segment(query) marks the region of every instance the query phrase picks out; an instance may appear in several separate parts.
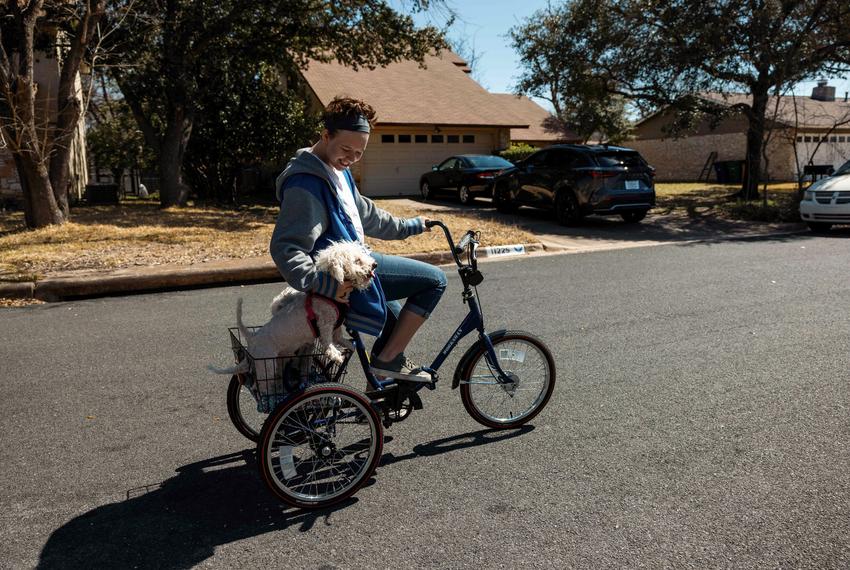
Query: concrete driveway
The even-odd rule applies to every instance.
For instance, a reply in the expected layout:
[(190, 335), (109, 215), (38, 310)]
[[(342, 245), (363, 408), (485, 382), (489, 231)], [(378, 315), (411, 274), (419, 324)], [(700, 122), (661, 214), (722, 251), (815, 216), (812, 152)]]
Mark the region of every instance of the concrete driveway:
[(478, 199), (473, 206), (464, 206), (448, 199), (441, 199), (425, 201), (417, 198), (397, 198), (403, 205), (420, 210), (423, 215), (438, 218), (441, 212), (468, 212), (512, 223), (536, 235), (548, 250), (558, 252), (583, 252), (618, 249), (666, 244), (725, 240), (788, 234), (808, 231), (803, 223), (766, 223), (723, 220), (712, 216), (700, 216), (692, 217), (684, 213), (662, 214), (649, 213), (646, 219), (637, 224), (626, 224), (618, 217), (589, 216), (582, 225), (575, 227), (565, 227), (558, 224), (550, 212), (522, 206), (517, 214), (501, 214), (494, 209), (489, 199)]

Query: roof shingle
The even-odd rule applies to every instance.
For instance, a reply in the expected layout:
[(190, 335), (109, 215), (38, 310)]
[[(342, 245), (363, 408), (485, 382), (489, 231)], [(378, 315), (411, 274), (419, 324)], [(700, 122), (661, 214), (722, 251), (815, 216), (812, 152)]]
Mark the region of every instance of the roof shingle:
[(519, 96), (508, 93), (496, 93), (492, 95), (498, 97), (501, 101), (510, 106), (512, 112), (529, 124), (529, 128), (517, 128), (511, 129), (511, 140), (517, 142), (531, 141), (556, 143), (561, 142), (578, 142), (582, 138), (574, 133), (555, 133), (546, 131), (543, 125), (544, 120), (552, 115), (548, 111), (526, 96)]
[(425, 69), (413, 61), (402, 61), (371, 70), (363, 68), (356, 71), (337, 62), (325, 63), (313, 61), (301, 73), (322, 104), (327, 105), (335, 96), (348, 96), (364, 100), (376, 109), (378, 125), (405, 124), (511, 127), (529, 127), (529, 121), (522, 118), (503, 99), (488, 92), (464, 72), (464, 67), (455, 63), (463, 61), (455, 54), (445, 50), (442, 57), (431, 55), (425, 58)]

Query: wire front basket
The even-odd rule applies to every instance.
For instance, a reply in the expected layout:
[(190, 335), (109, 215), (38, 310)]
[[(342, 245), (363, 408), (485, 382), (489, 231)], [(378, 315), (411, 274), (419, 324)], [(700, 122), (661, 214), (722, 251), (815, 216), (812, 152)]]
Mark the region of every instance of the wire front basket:
[[(280, 403), (311, 385), (327, 382), (343, 382), (346, 372), (345, 364), (349, 359), (351, 350), (340, 348), (344, 358), (343, 365), (330, 361), (321, 350), (317, 341), (306, 345), (291, 355), (285, 355), (274, 358), (254, 358), (248, 352), (245, 341), (238, 328), (229, 328), (231, 345), (237, 365), (247, 361), (248, 369), (239, 375), (242, 383), (256, 399), (258, 412), (269, 413)], [(256, 330), (260, 327), (247, 327), (249, 333)]]

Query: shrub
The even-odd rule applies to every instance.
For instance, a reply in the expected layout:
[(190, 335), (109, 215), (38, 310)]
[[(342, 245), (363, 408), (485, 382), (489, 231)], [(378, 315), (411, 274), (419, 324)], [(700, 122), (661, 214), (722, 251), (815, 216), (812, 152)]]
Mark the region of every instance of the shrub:
[(782, 194), (775, 196), (775, 199), (768, 199), (766, 205), (761, 199), (753, 201), (744, 201), (740, 200), (721, 205), (721, 208), (729, 218), (750, 221), (773, 222), (799, 222), (799, 198), (794, 194)]
[(515, 163), (528, 157), (538, 149), (527, 144), (522, 143), (518, 144), (512, 144), (510, 148), (501, 152), (500, 156), (514, 163)]

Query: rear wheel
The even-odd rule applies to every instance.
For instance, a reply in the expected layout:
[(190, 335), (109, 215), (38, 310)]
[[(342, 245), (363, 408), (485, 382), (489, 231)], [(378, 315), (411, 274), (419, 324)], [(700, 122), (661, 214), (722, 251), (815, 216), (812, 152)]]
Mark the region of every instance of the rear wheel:
[(248, 389), (243, 384), (235, 374), (231, 379), (227, 392), (227, 408), (229, 417), (236, 428), (240, 433), (253, 442), (259, 441), (259, 435), (266, 415), (257, 411), (257, 401)]
[(642, 210), (638, 211), (630, 211), (624, 212), (620, 214), (624, 222), (629, 223), (637, 223), (644, 219), (647, 214), (647, 210)]
[(426, 200), (432, 197), (432, 191), (427, 181), (423, 181), (420, 186), (420, 191), (422, 198)]
[(458, 199), (461, 204), (468, 205), (472, 203), (475, 199), (466, 185), (464, 185), (459, 187), (458, 192)]
[(831, 228), (832, 224), (825, 222), (809, 222), (807, 225), (812, 232), (819, 233), (823, 233), (828, 232)]
[(561, 225), (568, 226), (578, 225), (581, 221), (583, 217), (580, 212), (578, 203), (575, 196), (572, 191), (566, 190), (562, 190), (556, 195), (555, 206), (555, 212), (557, 220)]
[(366, 397), (359, 392), (340, 384), (329, 383), (308, 388), (289, 402), (281, 405), (271, 414), (263, 427), (258, 448), (259, 469), (264, 482), (279, 499), (291, 506), (301, 508), (322, 508), (342, 501), (353, 495), (372, 475), (381, 457), (383, 441), (383, 429), (377, 414)]
[(508, 383), (500, 383), (494, 366), (488, 361), (486, 347), (482, 344), (479, 351), (469, 362), (461, 376), (460, 393), (464, 407), (473, 419), (485, 426), (497, 429), (515, 428), (531, 420), (545, 407), (553, 391), (556, 377), (554, 359), (544, 343), (530, 334), (520, 331), (509, 331), (502, 336), (492, 340), (496, 357), (499, 365), (512, 381)]

